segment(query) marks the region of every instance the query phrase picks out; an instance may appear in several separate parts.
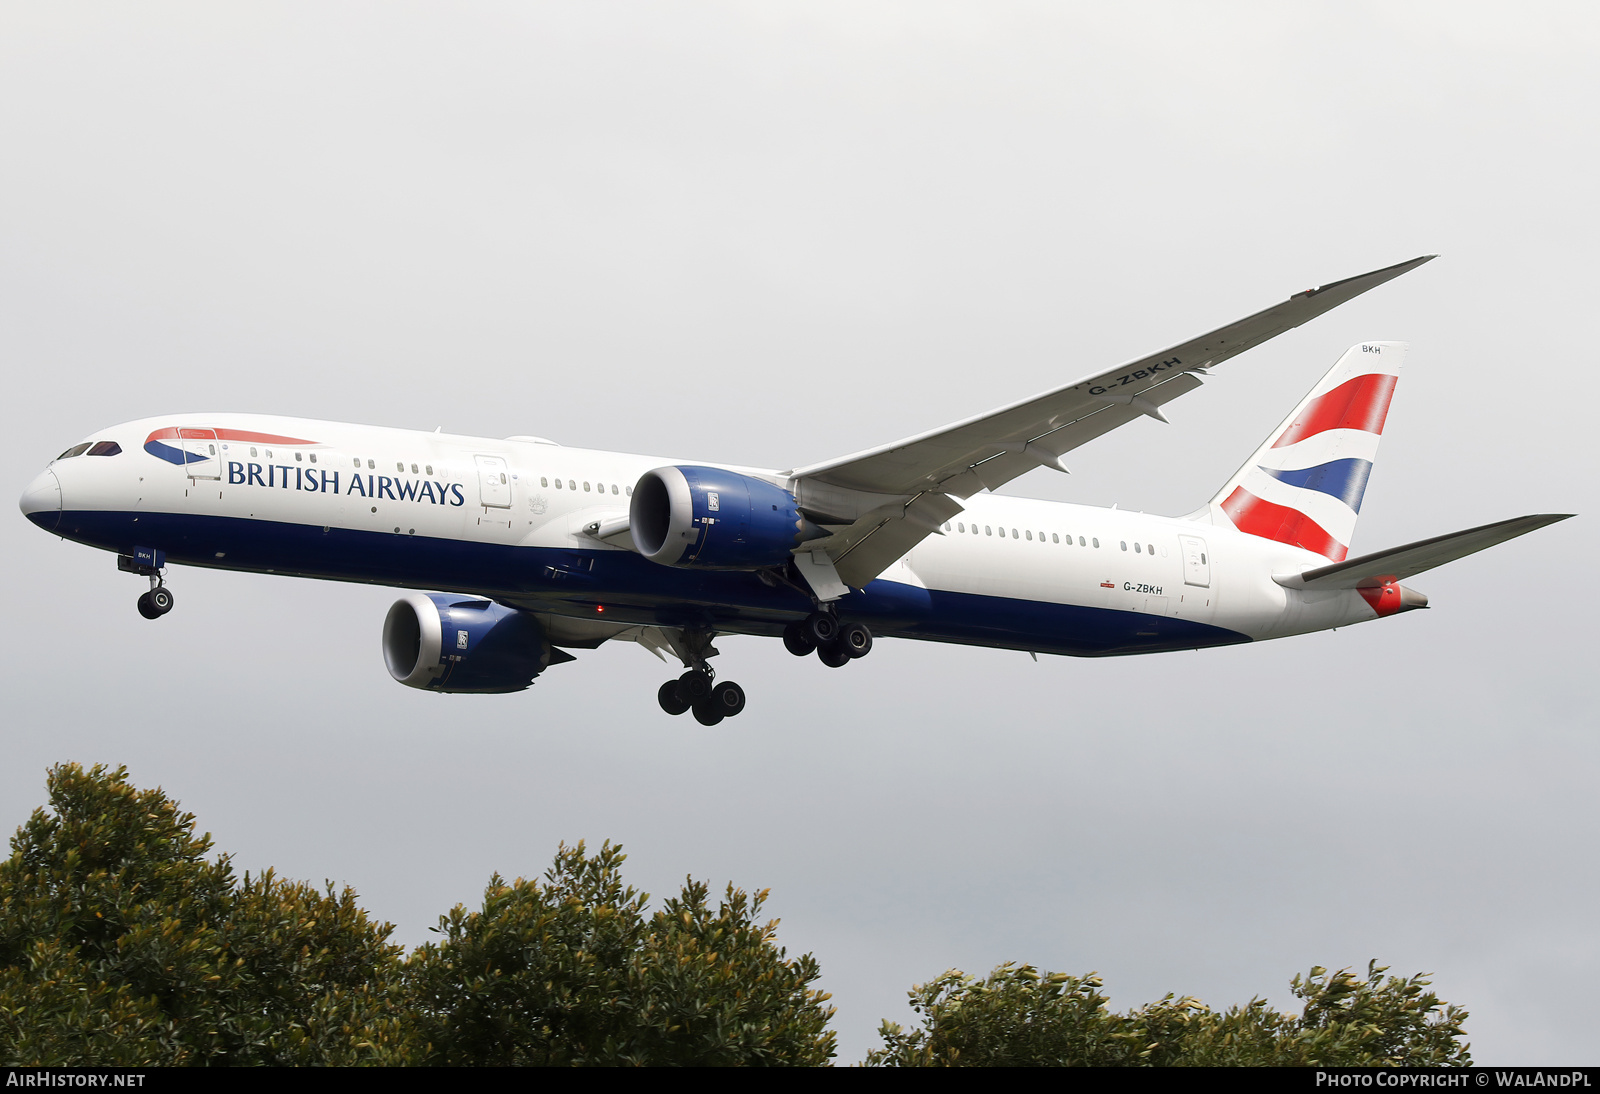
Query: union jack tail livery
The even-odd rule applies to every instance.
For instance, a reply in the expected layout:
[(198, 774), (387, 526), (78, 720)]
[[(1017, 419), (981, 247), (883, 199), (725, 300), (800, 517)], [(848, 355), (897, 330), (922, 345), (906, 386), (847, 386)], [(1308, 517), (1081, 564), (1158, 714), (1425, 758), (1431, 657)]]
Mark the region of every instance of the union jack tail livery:
[(1399, 342), (1367, 342), (1352, 346), (1216, 496), (1207, 508), (1213, 523), (1231, 525), (1248, 534), (1310, 550), (1338, 563), (1346, 558), (1407, 344)]

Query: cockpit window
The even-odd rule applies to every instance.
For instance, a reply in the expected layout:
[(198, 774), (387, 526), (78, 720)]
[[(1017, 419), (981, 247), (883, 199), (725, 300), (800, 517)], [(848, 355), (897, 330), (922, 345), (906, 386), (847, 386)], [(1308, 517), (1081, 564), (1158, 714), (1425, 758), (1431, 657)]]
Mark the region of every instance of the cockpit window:
[(75, 457), (84, 454), (91, 446), (91, 442), (88, 442), (71, 447), (56, 458), (63, 459)]
[(88, 451), (87, 455), (96, 456), (113, 456), (121, 453), (120, 445), (114, 441), (103, 441), (94, 444)]

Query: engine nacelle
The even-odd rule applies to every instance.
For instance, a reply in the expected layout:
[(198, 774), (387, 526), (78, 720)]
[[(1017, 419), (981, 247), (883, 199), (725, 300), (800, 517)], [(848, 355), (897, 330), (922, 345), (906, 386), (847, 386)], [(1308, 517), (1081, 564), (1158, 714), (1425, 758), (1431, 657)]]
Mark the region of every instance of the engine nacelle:
[(395, 680), (410, 687), (447, 693), (502, 693), (523, 690), (551, 663), (553, 649), (534, 616), (479, 598), (457, 595), (412, 593), (393, 604), (383, 625), (382, 646), (387, 669)]
[(709, 569), (747, 570), (787, 563), (792, 549), (817, 530), (805, 523), (790, 492), (764, 481), (722, 469), (698, 466), (668, 466), (646, 472), (636, 484), (630, 505), (630, 532), (635, 548), (643, 556), (663, 565)]

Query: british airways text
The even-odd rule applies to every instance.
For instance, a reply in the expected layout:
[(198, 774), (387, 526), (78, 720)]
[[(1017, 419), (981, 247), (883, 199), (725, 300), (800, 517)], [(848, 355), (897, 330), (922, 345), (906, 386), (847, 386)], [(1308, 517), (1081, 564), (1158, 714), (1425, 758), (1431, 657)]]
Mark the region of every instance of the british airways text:
[[(466, 503), (462, 485), (457, 483), (438, 483), (423, 479), (411, 479), (394, 476), (353, 473), (347, 479), (346, 494), (357, 494), (372, 499), (407, 500), (459, 507)], [(339, 494), (342, 472), (291, 465), (232, 462), (228, 464), (228, 484), (270, 487)]]

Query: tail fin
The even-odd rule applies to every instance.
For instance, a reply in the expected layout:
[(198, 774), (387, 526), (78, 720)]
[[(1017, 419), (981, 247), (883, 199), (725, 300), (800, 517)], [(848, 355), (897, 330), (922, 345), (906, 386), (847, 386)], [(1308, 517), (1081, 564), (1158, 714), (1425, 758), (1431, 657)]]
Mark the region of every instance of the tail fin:
[(1345, 560), (1407, 346), (1404, 342), (1368, 342), (1352, 346), (1211, 501), (1207, 509), (1214, 524), (1229, 524), (1246, 533), (1311, 550), (1337, 563)]

